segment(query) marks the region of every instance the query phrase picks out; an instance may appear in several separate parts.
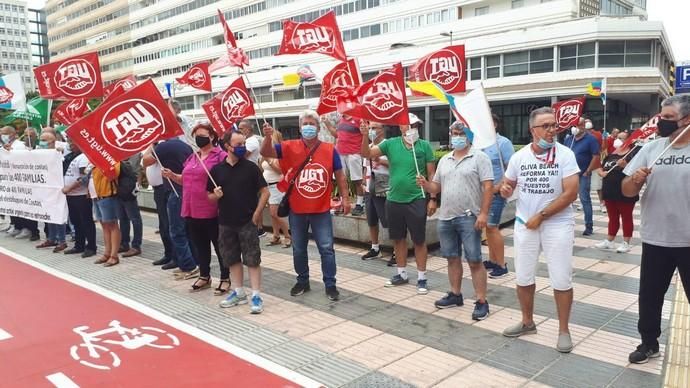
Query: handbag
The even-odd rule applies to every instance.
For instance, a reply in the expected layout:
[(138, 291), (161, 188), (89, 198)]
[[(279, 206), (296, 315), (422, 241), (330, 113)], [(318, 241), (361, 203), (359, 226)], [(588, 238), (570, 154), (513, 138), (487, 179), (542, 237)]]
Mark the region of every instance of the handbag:
[(314, 146), (310, 152), (307, 157), (297, 170), (290, 180), (289, 185), (278, 207), (277, 212), (278, 217), (287, 217), (290, 211), (289, 198), (290, 195), (294, 186), (296, 177), (300, 174), (306, 165), (311, 159), (316, 150), (320, 146), (321, 141)]

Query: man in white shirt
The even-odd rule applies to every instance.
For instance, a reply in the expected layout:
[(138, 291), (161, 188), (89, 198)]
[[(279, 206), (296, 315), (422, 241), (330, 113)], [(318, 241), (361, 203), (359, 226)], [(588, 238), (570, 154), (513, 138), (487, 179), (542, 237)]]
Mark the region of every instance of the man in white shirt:
[[(162, 169), (160, 163), (155, 163), (145, 167), (146, 178), (149, 185), (153, 188), (154, 200), (158, 217), (158, 225), (159, 235), (164, 248), (164, 253), (161, 258), (153, 262), (153, 265), (161, 265), (165, 269), (175, 268), (176, 259), (169, 231), (169, 222), (167, 210), (167, 200), (171, 191), (170, 186), (164, 184), (162, 173)], [(144, 154), (142, 160), (142, 166), (144, 166), (144, 158), (149, 158), (153, 156), (152, 150), (151, 146)]]
[(74, 247), (66, 250), (64, 254), (80, 254), (84, 258), (90, 257), (96, 255), (96, 229), (93, 221), (92, 208), (92, 201), (89, 195), (88, 184), (89, 179), (86, 172), (89, 162), (85, 154), (83, 154), (77, 144), (68, 138), (69, 145), (72, 152), (66, 155), (66, 159), (71, 159), (64, 176), (64, 186), (63, 191), (66, 195), (69, 212), (70, 221), (74, 227), (75, 237), (75, 243)]
[(543, 106), (531, 112), (529, 118), (530, 131), (532, 135), (532, 142), (513, 155), (508, 165), (500, 191), (504, 198), (510, 197), (517, 186), (519, 192), (517, 203), (514, 235), (515, 249), (515, 266), (517, 293), (522, 312), (522, 321), (504, 330), (503, 335), (509, 337), (517, 337), (538, 332), (533, 317), (535, 286), (535, 277), (540, 251), (544, 252), (548, 267), (549, 277), (554, 294), (559, 322), (559, 334), (556, 348), (559, 352), (568, 353), (573, 347), (568, 325), (573, 298), (572, 281), (572, 253), (574, 242), (574, 217), (571, 205), (577, 196), (579, 185), (579, 169), (573, 151), (556, 141), (556, 131), (558, 127), (553, 109)]
[[(27, 148), (21, 141), (17, 141), (16, 130), (14, 127), (9, 126), (0, 127), (0, 143), (3, 149), (8, 151), (11, 150), (22, 150)], [(22, 226), (21, 221), (18, 217), (9, 217), (10, 221), (9, 225), (4, 227), (4, 231), (11, 237), (15, 237), (21, 233)]]
[(240, 121), (238, 125), (238, 129), (245, 137), (245, 145), (247, 150), (245, 155), (245, 159), (251, 161), (258, 166), (260, 154), (259, 150), (261, 142), (258, 136), (254, 134), (253, 123), (249, 120), (245, 119)]

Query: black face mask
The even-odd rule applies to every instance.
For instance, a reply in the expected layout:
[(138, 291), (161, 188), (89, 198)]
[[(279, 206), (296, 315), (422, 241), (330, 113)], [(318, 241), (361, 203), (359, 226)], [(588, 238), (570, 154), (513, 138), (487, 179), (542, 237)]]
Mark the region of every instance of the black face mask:
[(679, 128), (678, 121), (664, 119), (660, 118), (657, 124), (658, 133), (662, 137), (668, 137)]
[(206, 146), (211, 143), (211, 141), (210, 137), (196, 136), (195, 138), (195, 142), (198, 147), (201, 148), (205, 147)]

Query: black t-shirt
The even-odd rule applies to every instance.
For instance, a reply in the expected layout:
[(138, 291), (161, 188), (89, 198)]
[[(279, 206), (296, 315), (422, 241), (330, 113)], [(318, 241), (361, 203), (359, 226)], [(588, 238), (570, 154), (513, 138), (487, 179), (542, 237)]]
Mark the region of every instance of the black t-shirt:
[[(162, 167), (167, 168), (177, 174), (182, 174), (184, 163), (193, 152), (190, 146), (177, 138), (174, 138), (158, 144), (154, 149), (157, 156)], [(164, 178), (164, 184), (166, 188), (170, 188), (168, 180)], [(176, 187), (176, 189), (180, 189), (180, 185), (173, 183)]]
[[(267, 183), (263, 177), (258, 166), (252, 162), (242, 158), (233, 166), (225, 161), (213, 167), (209, 172), (215, 181), (223, 189), (223, 197), (218, 201), (219, 215), (219, 224), (227, 226), (238, 227), (242, 226), (250, 222), (258, 203), (259, 193), (262, 188), (267, 187)], [(207, 185), (207, 192), (213, 192), (215, 186), (209, 178)]]
[[(627, 202), (635, 202), (639, 200), (639, 196), (633, 197), (633, 198), (624, 196), (621, 188), (622, 182), (625, 177), (623, 169), (618, 166), (614, 167), (619, 160), (624, 156), (613, 153), (608, 155), (602, 164), (603, 171), (610, 171), (602, 180), (602, 196), (604, 200)], [(641, 147), (636, 147), (624, 158), (629, 162), (636, 155), (640, 148)]]

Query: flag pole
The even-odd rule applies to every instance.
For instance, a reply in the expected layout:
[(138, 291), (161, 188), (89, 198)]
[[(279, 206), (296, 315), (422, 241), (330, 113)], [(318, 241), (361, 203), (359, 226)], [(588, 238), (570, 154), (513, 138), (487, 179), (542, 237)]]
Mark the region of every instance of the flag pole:
[[(245, 67), (241, 67), (241, 76), (245, 79), (246, 83), (249, 88), (251, 93), (254, 98), (255, 102), (265, 124), (266, 123), (267, 123), (265, 114), (257, 97), (255, 93), (244, 68)], [(259, 123), (258, 118), (255, 114), (255, 119), (258, 127), (257, 130), (261, 130), (261, 126)], [(238, 68), (238, 73), (240, 73), (240, 71)]]
[(211, 175), (208, 169), (205, 165), (199, 154), (200, 153), (195, 152), (194, 153), (197, 157), (197, 158), (203, 169), (213, 184), (215, 188), (219, 187), (215, 180), (214, 179)]
[[(157, 162), (161, 167), (161, 168), (165, 168), (160, 161), (160, 160), (155, 150), (155, 147), (153, 146), (151, 147), (152, 153)], [(177, 191), (170, 178), (166, 178), (170, 185), (174, 193), (178, 198), (180, 197), (178, 192)]]
[[(420, 176), (420, 172), (416, 156), (415, 146), (416, 142), (417, 141), (413, 142), (411, 146), (413, 154), (413, 157), (415, 165), (417, 176)], [(423, 187), (420, 186), (420, 188), (423, 198), (426, 198), (425, 192)]]

